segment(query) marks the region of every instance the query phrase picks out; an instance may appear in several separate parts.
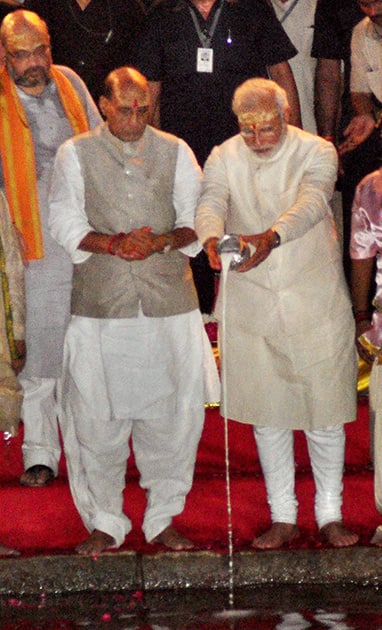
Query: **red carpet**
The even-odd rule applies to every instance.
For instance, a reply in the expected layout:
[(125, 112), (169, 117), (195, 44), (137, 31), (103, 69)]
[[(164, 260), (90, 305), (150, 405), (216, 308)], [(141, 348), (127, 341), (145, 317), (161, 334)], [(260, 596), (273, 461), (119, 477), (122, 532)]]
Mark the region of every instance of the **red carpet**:
[[(0, 432), (0, 492), (1, 506), (0, 539), (3, 543), (17, 548), (28, 554), (39, 553), (70, 552), (77, 543), (86, 538), (87, 534), (72, 502), (66, 478), (64, 458), (61, 462), (59, 478), (49, 487), (40, 489), (22, 488), (17, 481), (22, 471), (21, 448), (22, 432), (7, 444)], [(194, 540), (199, 549), (225, 550), (227, 542), (224, 436), (223, 422), (217, 409), (207, 410), (204, 431), (199, 449), (194, 486), (187, 500), (185, 511), (176, 521), (180, 529)], [(229, 422), (231, 484), (235, 549), (247, 549), (253, 537), (269, 525), (269, 515), (251, 426)], [(373, 486), (373, 475), (367, 466), (369, 462), (369, 443), (367, 398), (360, 398), (357, 422), (347, 425), (347, 438), (346, 467), (344, 481), (344, 523), (359, 533), (361, 537), (360, 544), (367, 544), (375, 528), (382, 520), (374, 507)], [(293, 548), (311, 548), (320, 546), (313, 515), (313, 503), (314, 489), (304, 437), (301, 432), (297, 432), (295, 444), (296, 454), (296, 487), (300, 504), (299, 521), (302, 537), (292, 544)], [(140, 528), (146, 498), (138, 483), (138, 474), (131, 459), (128, 468), (128, 479), (125, 494), (125, 511), (132, 519), (134, 527), (126, 540), (124, 548), (147, 552), (159, 549), (145, 544)]]

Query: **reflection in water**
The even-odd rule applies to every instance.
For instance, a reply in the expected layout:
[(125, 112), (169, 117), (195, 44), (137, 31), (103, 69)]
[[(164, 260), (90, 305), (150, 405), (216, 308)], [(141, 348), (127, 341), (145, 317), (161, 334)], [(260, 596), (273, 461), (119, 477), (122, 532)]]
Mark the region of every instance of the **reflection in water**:
[[(322, 611), (314, 612), (310, 612), (304, 613), (287, 613), (282, 616), (282, 620), (274, 626), (276, 630), (304, 630), (316, 627), (340, 630), (352, 630), (356, 628), (354, 625), (348, 625), (346, 621), (346, 613), (335, 613)], [(318, 626), (315, 622), (319, 624)]]
[(201, 590), (165, 591), (151, 591), (137, 597), (137, 593), (84, 593), (58, 596), (43, 594), (39, 597), (0, 597), (1, 630), (64, 630), (84, 628), (110, 630), (118, 629), (129, 630), (307, 630), (331, 629), (336, 630), (382, 630), (382, 598), (378, 588), (349, 585), (292, 586), (277, 585), (270, 587), (239, 589), (235, 592), (235, 610), (229, 609), (227, 591)]

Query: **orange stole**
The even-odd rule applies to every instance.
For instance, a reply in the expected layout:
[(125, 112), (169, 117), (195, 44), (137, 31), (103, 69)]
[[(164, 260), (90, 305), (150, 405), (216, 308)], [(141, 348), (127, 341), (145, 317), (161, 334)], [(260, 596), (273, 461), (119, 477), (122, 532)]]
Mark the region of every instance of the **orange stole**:
[[(31, 259), (40, 259), (44, 257), (44, 247), (40, 219), (35, 159), (32, 136), (25, 113), (17, 93), (16, 87), (5, 68), (0, 73), (0, 150), (2, 161), (6, 194), (13, 221), (23, 238), (26, 249), (26, 258)], [(56, 85), (61, 102), (73, 131), (73, 135), (87, 131), (89, 127), (86, 112), (80, 98), (67, 77), (52, 65), (51, 76)]]

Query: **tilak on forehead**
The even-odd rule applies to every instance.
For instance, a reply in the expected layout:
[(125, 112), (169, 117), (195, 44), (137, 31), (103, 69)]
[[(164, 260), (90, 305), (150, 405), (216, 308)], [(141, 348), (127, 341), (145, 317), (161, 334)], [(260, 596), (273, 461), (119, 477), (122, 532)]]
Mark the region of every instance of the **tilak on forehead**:
[(253, 127), (266, 123), (273, 122), (278, 122), (281, 116), (279, 110), (275, 107), (271, 108), (265, 108), (244, 112), (238, 114), (238, 120), (240, 124), (244, 124)]
[(122, 99), (131, 109), (136, 110), (147, 105), (149, 100), (149, 94), (143, 90), (137, 89), (135, 87), (129, 88), (125, 91), (123, 87), (120, 91), (118, 89), (119, 94)]

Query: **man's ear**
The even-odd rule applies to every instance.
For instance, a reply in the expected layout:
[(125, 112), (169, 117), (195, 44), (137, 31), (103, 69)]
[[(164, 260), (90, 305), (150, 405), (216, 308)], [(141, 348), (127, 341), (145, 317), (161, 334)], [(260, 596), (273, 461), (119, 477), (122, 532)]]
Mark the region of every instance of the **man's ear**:
[(289, 106), (285, 109), (283, 118), (286, 124), (289, 124), (291, 115), (291, 109)]

